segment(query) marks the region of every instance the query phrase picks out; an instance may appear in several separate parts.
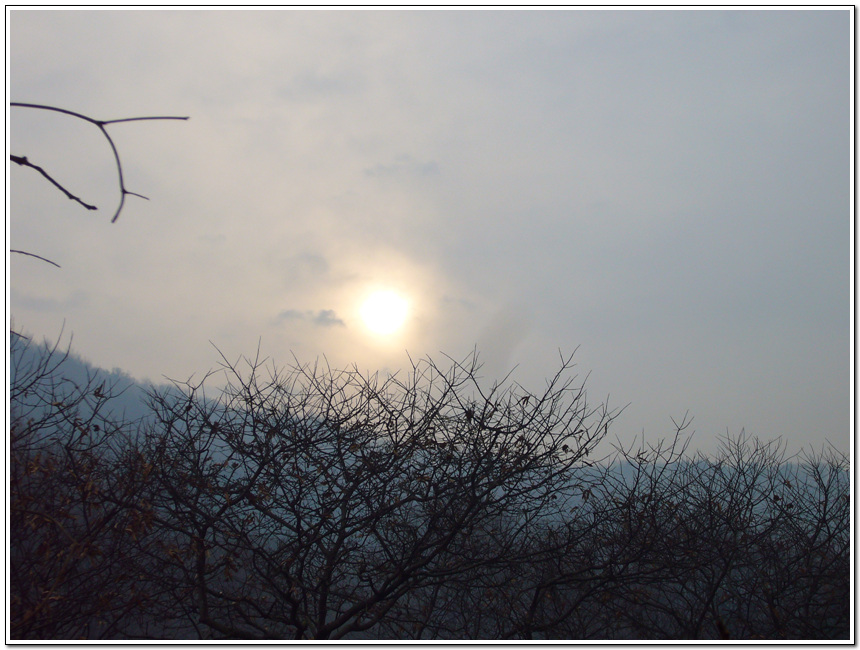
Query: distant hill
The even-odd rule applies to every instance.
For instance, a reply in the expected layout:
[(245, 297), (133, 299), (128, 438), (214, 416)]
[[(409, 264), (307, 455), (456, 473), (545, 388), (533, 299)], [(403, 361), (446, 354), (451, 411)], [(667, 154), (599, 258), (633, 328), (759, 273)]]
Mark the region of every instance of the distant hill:
[[(113, 395), (101, 415), (110, 417), (116, 421), (137, 422), (152, 414), (146, 403), (147, 392), (154, 389), (165, 390), (170, 386), (138, 382), (117, 367), (109, 371), (90, 364), (67, 348), (53, 347), (46, 343), (37, 343), (11, 332), (9, 365), (11, 386), (19, 385), (33, 375), (41, 365), (50, 371), (51, 380), (61, 394), (70, 394), (75, 390), (90, 384), (93, 388), (103, 386), (102, 393)], [(19, 403), (23, 403), (29, 408), (40, 408), (39, 396), (32, 394), (20, 395)]]

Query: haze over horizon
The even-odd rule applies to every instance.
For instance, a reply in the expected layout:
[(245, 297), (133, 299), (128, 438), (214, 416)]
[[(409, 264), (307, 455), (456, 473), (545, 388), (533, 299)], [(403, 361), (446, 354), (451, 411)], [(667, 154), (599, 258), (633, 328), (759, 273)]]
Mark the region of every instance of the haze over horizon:
[[(25, 167), (9, 169), (8, 246), (45, 256), (62, 269), (17, 254), (7, 258), (7, 319), (36, 339), (74, 336), (73, 350), (93, 364), (157, 382), (203, 375), (220, 361), (213, 344), (231, 359), (261, 351), (281, 366), (325, 357), (332, 366), (396, 372), (415, 357), (462, 358), (477, 346), (488, 377), (501, 378), (516, 365), (515, 380), (536, 391), (558, 367), (558, 354), (574, 352), (592, 402), (628, 405), (609, 437), (654, 440), (672, 433), (672, 421), (690, 412), (698, 446), (708, 449), (725, 432), (784, 438), (792, 451), (831, 443), (846, 453), (851, 443), (851, 57), (852, 11), (295, 11), (76, 11), (7, 9), (9, 100), (58, 106), (100, 119), (163, 115), (190, 116), (190, 120), (111, 124), (128, 188), (150, 198), (128, 197), (117, 223), (109, 223), (119, 199), (111, 151), (96, 127), (63, 115), (7, 107), (7, 154), (25, 155), (98, 210), (87, 212)], [(364, 315), (365, 299), (379, 289), (401, 296), (406, 310), (400, 330)]]

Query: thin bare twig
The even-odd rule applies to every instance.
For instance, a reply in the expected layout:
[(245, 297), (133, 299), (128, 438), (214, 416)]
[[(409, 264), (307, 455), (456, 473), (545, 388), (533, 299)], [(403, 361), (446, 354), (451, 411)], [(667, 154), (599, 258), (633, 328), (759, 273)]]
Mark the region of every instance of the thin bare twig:
[[(124, 205), (126, 195), (130, 194), (148, 200), (145, 196), (128, 190), (125, 186), (122, 167), (118, 151), (113, 140), (105, 128), (109, 124), (113, 124), (121, 122), (151, 120), (188, 120), (189, 117), (164, 116), (125, 118), (110, 120), (98, 120), (76, 112), (52, 106), (17, 102), (10, 102), (10, 107), (18, 107), (52, 111), (71, 116), (88, 122), (98, 127), (110, 145), (116, 163), (121, 196), (120, 202), (110, 223), (116, 222)], [(43, 170), (36, 168), (70, 197), (79, 201), (89, 209), (93, 209), (72, 195), (57, 183)], [(17, 157), (26, 161), (25, 157)], [(13, 160), (19, 164), (23, 163)], [(36, 167), (30, 164), (26, 165)]]
[(88, 210), (98, 210), (97, 206), (88, 204), (69, 191), (53, 178), (41, 167), (30, 162), (26, 156), (17, 156), (10, 153), (10, 160), (19, 165), (29, 167), (34, 169), (40, 173), (50, 182), (61, 191), (70, 199), (79, 203)]
[(53, 265), (57, 267), (57, 268), (61, 268), (60, 265), (48, 259), (35, 254), (24, 251), (18, 250), (10, 249), (9, 253), (15, 253), (33, 257)]

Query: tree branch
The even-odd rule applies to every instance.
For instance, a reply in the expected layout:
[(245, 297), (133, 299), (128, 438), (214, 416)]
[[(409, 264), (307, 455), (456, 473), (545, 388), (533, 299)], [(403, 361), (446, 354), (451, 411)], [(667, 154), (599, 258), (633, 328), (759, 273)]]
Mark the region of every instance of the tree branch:
[[(113, 124), (121, 122), (151, 120), (188, 120), (188, 117), (165, 116), (125, 118), (110, 120), (98, 120), (85, 115), (68, 110), (52, 106), (17, 102), (10, 102), (10, 107), (19, 107), (56, 112), (74, 117), (88, 122), (98, 127), (108, 142), (113, 153), (117, 169), (120, 192), (120, 202), (110, 223), (116, 222), (124, 205), (126, 195), (130, 194), (148, 200), (145, 196), (129, 191), (125, 186), (122, 167), (118, 151), (113, 140), (105, 128), (109, 124)], [(89, 209), (97, 209), (88, 205), (70, 193), (61, 186), (40, 168), (28, 163), (25, 157), (12, 157), (12, 161), (33, 167), (39, 171), (70, 198), (76, 200)]]
[(54, 179), (41, 167), (30, 162), (26, 156), (17, 156), (10, 153), (10, 161), (22, 166), (33, 168), (40, 173), (50, 182), (61, 191), (70, 199), (79, 203), (88, 210), (98, 210), (97, 206), (88, 204), (75, 195), (70, 192)]
[(35, 254), (30, 253), (25, 251), (10, 249), (10, 253), (15, 253), (33, 257), (46, 262), (55, 266), (58, 268), (61, 268), (60, 265), (48, 259)]

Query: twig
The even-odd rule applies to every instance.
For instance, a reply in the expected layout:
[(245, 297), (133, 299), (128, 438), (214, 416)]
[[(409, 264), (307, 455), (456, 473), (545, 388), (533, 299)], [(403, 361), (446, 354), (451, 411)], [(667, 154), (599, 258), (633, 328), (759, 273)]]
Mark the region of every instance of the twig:
[(26, 166), (34, 169), (40, 173), (50, 182), (64, 193), (68, 198), (77, 202), (89, 210), (98, 210), (97, 206), (88, 204), (75, 195), (70, 192), (54, 179), (41, 167), (30, 162), (26, 156), (17, 156), (10, 153), (10, 160), (15, 163), (22, 166)]
[[(44, 105), (15, 102), (10, 102), (10, 107), (19, 107), (52, 111), (71, 116), (88, 122), (98, 127), (110, 145), (116, 163), (121, 196), (120, 202), (110, 223), (116, 222), (124, 205), (126, 195), (130, 194), (148, 200), (145, 196), (128, 190), (125, 186), (122, 168), (118, 151), (113, 140), (105, 128), (106, 125), (122, 122), (149, 120), (188, 120), (188, 117), (165, 116), (125, 118), (113, 120), (97, 120), (88, 116), (65, 109)], [(56, 185), (72, 198), (74, 197), (46, 174), (43, 170), (37, 168)], [(95, 209), (88, 206), (78, 199), (76, 199), (89, 209)]]
[(15, 253), (33, 257), (53, 265), (57, 267), (57, 268), (61, 268), (60, 265), (48, 259), (35, 254), (24, 251), (18, 250), (10, 249), (9, 253)]

